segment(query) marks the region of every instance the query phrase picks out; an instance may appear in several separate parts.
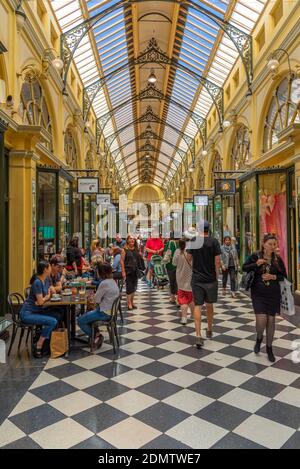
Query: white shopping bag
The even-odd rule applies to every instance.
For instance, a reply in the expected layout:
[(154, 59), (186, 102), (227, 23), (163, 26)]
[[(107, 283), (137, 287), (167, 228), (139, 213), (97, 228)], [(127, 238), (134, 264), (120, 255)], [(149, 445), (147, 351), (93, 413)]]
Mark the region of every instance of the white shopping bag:
[(281, 305), (280, 314), (282, 315), (291, 316), (295, 315), (295, 311), (294, 298), (292, 294), (291, 286), (291, 282), (290, 282), (286, 279), (282, 280), (284, 281), (278, 282), (280, 283), (281, 295)]

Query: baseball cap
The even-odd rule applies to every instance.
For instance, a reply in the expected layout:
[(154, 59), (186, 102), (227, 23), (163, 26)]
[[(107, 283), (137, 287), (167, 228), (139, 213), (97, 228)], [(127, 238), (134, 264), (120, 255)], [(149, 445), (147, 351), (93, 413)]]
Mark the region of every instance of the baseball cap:
[(53, 257), (52, 257), (50, 261), (50, 265), (57, 265), (62, 266), (66, 265), (61, 258)]

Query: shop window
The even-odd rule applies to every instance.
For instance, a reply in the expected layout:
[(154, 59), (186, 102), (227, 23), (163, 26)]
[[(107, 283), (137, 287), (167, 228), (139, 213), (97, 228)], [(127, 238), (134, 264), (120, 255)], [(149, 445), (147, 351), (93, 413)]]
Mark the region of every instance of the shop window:
[(250, 144), (249, 131), (247, 127), (241, 124), (237, 129), (231, 153), (231, 169), (238, 170), (243, 169), (249, 163), (250, 153)]
[(287, 268), (288, 266), (288, 257), (287, 248), (288, 244), (287, 233), (287, 201), (286, 178), (286, 173), (270, 173), (268, 174), (262, 174), (258, 176), (259, 194), (259, 213), (260, 235), (260, 242), (265, 234), (270, 233), (275, 234), (278, 240), (279, 252)]
[(76, 146), (71, 127), (69, 126), (66, 131), (64, 141), (64, 149), (66, 164), (72, 168), (76, 168), (77, 164), (77, 151)]
[(21, 91), (21, 111), (23, 115), (23, 123), (29, 125), (34, 125), (43, 127), (50, 135), (50, 143), (45, 144), (50, 151), (53, 151), (52, 140), (52, 130), (51, 121), (43, 91), (43, 90), (36, 78), (31, 78), (29, 75), (25, 80), (22, 86)]
[(38, 201), (37, 205), (38, 221), (37, 233), (38, 237), (38, 259), (49, 258), (56, 253), (56, 206), (57, 198), (56, 173), (46, 172), (38, 172), (37, 183), (37, 187)]
[(256, 179), (257, 178), (253, 177), (242, 184), (242, 207), (243, 205), (242, 215), (243, 231), (242, 236), (243, 236), (242, 240), (243, 252), (242, 261), (252, 254), (256, 250), (257, 246), (257, 225), (256, 221), (257, 219), (256, 192), (257, 190)]
[(275, 5), (271, 11), (270, 15), (272, 19), (274, 29), (276, 27), (283, 15), (283, 2), (282, 0), (278, 0)]
[(58, 210), (59, 222), (58, 227), (59, 225), (59, 250), (65, 255), (67, 246), (70, 239), (71, 232), (70, 215), (71, 186), (69, 181), (66, 180), (59, 176), (59, 205)]
[(296, 93), (293, 93), (293, 79), (285, 78), (276, 89), (267, 114), (264, 130), (264, 134), (263, 151), (265, 152), (269, 150), (278, 143), (278, 134), (287, 127), (294, 123), (300, 123), (300, 117), (299, 100)]

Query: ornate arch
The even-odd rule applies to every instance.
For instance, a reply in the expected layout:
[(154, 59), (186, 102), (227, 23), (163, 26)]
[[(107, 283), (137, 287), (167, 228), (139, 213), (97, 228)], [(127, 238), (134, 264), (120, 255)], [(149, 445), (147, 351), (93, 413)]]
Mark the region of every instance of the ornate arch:
[(66, 130), (64, 138), (64, 152), (66, 164), (72, 168), (76, 168), (78, 163), (78, 156), (77, 149), (74, 136), (73, 134), (73, 130), (72, 125), (69, 125)]
[(240, 124), (237, 128), (235, 132), (233, 144), (231, 149), (230, 164), (230, 168), (228, 169), (239, 170), (245, 168), (249, 162), (250, 156), (250, 139), (249, 130), (244, 124)]
[(271, 149), (278, 143), (278, 134), (290, 125), (294, 123), (300, 123), (300, 101), (293, 92), (293, 83), (295, 78), (287, 76), (281, 81), (275, 90), (266, 115), (263, 138), (263, 152), (266, 152)]
[(45, 143), (46, 147), (53, 153), (52, 124), (51, 119), (46, 100), (43, 88), (37, 76), (33, 73), (26, 73), (24, 76), (24, 80), (21, 88), (20, 99), (20, 112), (22, 115), (23, 124), (39, 126), (46, 130), (50, 137), (49, 143)]

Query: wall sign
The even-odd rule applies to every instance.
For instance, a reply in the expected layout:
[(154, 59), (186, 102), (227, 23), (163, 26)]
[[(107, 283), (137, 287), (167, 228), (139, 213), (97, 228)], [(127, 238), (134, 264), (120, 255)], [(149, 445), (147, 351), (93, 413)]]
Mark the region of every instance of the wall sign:
[(97, 194), (97, 205), (106, 205), (111, 203), (111, 195), (107, 193), (103, 193), (101, 194)]
[(236, 192), (236, 180), (234, 179), (215, 179), (215, 195), (228, 195), (235, 194)]
[(98, 178), (88, 178), (81, 177), (77, 178), (77, 192), (81, 194), (93, 194), (98, 193), (98, 182), (99, 182)]
[(208, 206), (209, 204), (208, 195), (194, 195), (193, 198), (193, 202), (195, 206)]

